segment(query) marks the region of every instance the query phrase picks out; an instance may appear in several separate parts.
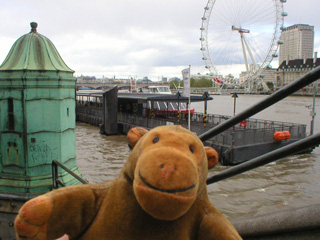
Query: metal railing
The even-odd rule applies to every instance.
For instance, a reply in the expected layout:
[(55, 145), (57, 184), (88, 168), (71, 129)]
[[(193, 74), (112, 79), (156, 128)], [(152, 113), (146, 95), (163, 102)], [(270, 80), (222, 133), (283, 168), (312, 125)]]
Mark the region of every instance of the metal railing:
[(88, 184), (88, 182), (73, 172), (61, 163), (56, 160), (53, 160), (52, 163), (52, 172), (53, 184), (53, 188), (55, 189), (59, 188), (59, 185), (63, 187), (65, 187), (65, 184), (59, 180), (58, 167), (60, 167), (75, 178), (79, 181), (84, 184)]
[[(225, 145), (241, 146), (258, 143), (273, 142), (273, 134), (277, 131), (289, 131), (291, 135), (290, 139), (294, 140), (306, 137), (306, 125), (276, 121), (264, 120), (250, 118), (246, 120), (245, 125), (239, 123), (220, 134), (218, 134), (207, 140), (208, 142), (213, 141), (220, 144)], [(118, 113), (118, 119), (119, 123), (129, 124), (133, 126), (139, 126), (151, 129), (160, 125), (177, 124), (187, 127), (187, 120), (182, 116), (178, 122), (177, 118), (156, 118), (125, 113)], [(204, 114), (200, 113), (193, 113), (191, 120), (191, 130), (199, 135), (204, 133), (210, 129), (229, 120), (231, 116), (212, 114), (207, 114), (207, 122), (204, 126), (203, 120)]]

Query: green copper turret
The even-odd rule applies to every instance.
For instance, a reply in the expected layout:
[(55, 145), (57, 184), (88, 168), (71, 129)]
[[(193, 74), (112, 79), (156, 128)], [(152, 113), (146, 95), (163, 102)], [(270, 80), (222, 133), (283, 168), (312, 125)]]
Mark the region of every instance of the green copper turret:
[[(76, 163), (75, 109), (75, 97), (76, 79), (73, 75), (74, 71), (67, 66), (50, 40), (37, 32), (37, 23), (32, 22), (31, 27), (31, 32), (20, 37), (14, 44), (0, 68), (0, 193), (29, 197), (35, 196), (51, 190), (53, 185), (52, 176), (52, 161), (56, 160), (65, 165), (80, 176)], [(60, 179), (66, 186), (80, 183), (65, 171), (60, 171)]]

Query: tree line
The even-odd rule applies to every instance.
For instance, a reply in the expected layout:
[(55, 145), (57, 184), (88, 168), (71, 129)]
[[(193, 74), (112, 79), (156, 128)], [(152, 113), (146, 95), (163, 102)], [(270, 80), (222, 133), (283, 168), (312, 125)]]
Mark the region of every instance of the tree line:
[[(212, 87), (212, 80), (208, 79), (204, 78), (206, 77), (202, 77), (198, 79), (192, 78), (190, 80), (190, 86), (196, 88), (207, 88)], [(184, 82), (182, 81), (174, 80), (170, 82), (170, 88), (175, 88), (182, 87), (184, 86)]]

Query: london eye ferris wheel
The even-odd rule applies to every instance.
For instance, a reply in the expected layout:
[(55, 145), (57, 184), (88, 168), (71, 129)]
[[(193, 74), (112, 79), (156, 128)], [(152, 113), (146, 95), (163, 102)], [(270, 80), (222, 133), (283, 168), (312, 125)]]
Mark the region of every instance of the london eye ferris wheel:
[(248, 85), (256, 83), (263, 78), (263, 69), (271, 68), (271, 62), (278, 57), (277, 52), (279, 45), (283, 43), (279, 40), (281, 32), (283, 28), (283, 19), (288, 14), (283, 11), (283, 4), (286, 0), (209, 0), (204, 9), (204, 13), (202, 18), (201, 35), (200, 39), (201, 43), (201, 49), (205, 66), (215, 78), (222, 78), (228, 74), (239, 74), (240, 81)]

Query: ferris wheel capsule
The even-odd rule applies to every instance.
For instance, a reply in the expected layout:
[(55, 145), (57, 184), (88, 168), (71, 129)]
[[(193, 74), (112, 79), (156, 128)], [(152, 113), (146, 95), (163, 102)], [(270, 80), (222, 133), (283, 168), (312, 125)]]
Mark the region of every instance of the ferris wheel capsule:
[(281, 25), (280, 30), (283, 30), (281, 31), (288, 29), (284, 26), (282, 26)]

